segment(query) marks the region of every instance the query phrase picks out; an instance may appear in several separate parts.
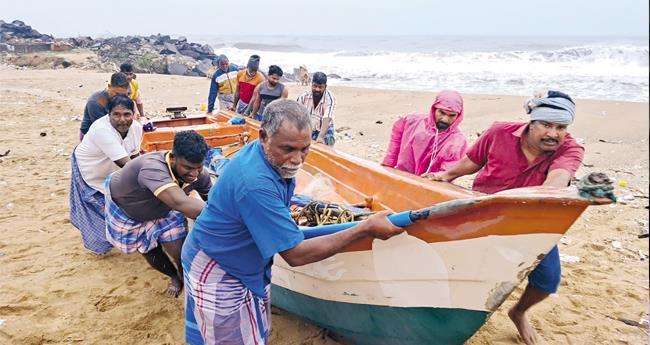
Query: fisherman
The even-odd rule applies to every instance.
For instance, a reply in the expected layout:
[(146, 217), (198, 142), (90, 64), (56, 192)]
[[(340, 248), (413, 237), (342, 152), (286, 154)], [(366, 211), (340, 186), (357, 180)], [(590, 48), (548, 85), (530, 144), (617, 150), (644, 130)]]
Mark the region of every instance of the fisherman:
[(84, 110), (84, 114), (80, 128), (80, 141), (88, 131), (92, 123), (98, 119), (108, 114), (108, 110), (107, 106), (110, 98), (116, 95), (129, 95), (130, 83), (128, 78), (123, 72), (117, 72), (112, 75), (110, 81), (110, 86), (103, 90), (95, 93), (88, 99)]
[(380, 212), (353, 228), (333, 234), (306, 240), (291, 216), (289, 208), (295, 185), (295, 176), (302, 167), (311, 145), (311, 129), (309, 116), (305, 108), (293, 100), (280, 99), (270, 103), (266, 108), (259, 133), (259, 139), (245, 146), (230, 162), (210, 193), (205, 209), (196, 221), (183, 247), (182, 258), (186, 287), (186, 342), (190, 344), (265, 344), (269, 332), (271, 311), (269, 291), (273, 256), (278, 253), (290, 266), (299, 266), (325, 259), (341, 251), (348, 245), (362, 238), (369, 237), (386, 239), (403, 232), (387, 219), (388, 212)]
[[(567, 94), (556, 91), (546, 91), (525, 102), (524, 107), (530, 118), (529, 123), (498, 122), (493, 124), (470, 149), (465, 157), (449, 170), (433, 174), (431, 178), (438, 181), (452, 181), (458, 177), (478, 172), (473, 184), (473, 190), (490, 194), (509, 189), (541, 185), (557, 187), (567, 187), (581, 164), (585, 149), (577, 143), (567, 131), (567, 127), (574, 122), (575, 114), (575, 104)], [(561, 272), (558, 248), (555, 245), (528, 277), (528, 284), (517, 304), (510, 309), (508, 314), (526, 344), (535, 344), (537, 337), (526, 316), (528, 309), (547, 298), (551, 294), (556, 292), (560, 282)]]
[(312, 77), (311, 90), (305, 92), (298, 97), (297, 101), (307, 108), (311, 119), (312, 127), (312, 139), (319, 143), (323, 143), (329, 146), (334, 146), (335, 142), (335, 134), (333, 121), (336, 104), (336, 100), (332, 92), (327, 89), (327, 76), (322, 72), (315, 72)]
[(228, 58), (222, 54), (217, 57), (216, 61), (217, 65), (217, 69), (211, 77), (210, 88), (208, 100), (207, 114), (211, 116), (215, 106), (215, 99), (219, 99), (220, 109), (227, 109), (233, 107), (234, 93), (236, 89), (237, 81), (237, 77), (239, 70), (237, 66), (230, 64)]
[(288, 98), (288, 90), (283, 83), (280, 82), (283, 72), (279, 66), (275, 65), (270, 65), (268, 73), (268, 77), (266, 81), (257, 85), (254, 91), (252, 109), (251, 114), (254, 114), (254, 119), (262, 122), (262, 115), (266, 106), (273, 101), (280, 98)]
[(125, 62), (120, 65), (120, 72), (124, 73), (128, 77), (130, 84), (130, 98), (135, 102), (134, 116), (137, 121), (140, 117), (140, 116), (144, 116), (143, 103), (141, 99), (141, 96), (138, 83), (136, 80), (136, 75), (134, 72), (132, 63)]
[(133, 120), (133, 101), (126, 96), (122, 95), (116, 95), (108, 100), (107, 108), (109, 113), (93, 123), (79, 145), (74, 150), (72, 154), (71, 182), (70, 187), (70, 222), (80, 230), (84, 246), (94, 254), (101, 255), (111, 250), (112, 246), (106, 239), (104, 216), (104, 181), (108, 175), (122, 167), (133, 158), (139, 154), (143, 131), (139, 123)]
[(133, 160), (123, 169), (109, 176), (105, 182), (106, 195), (106, 238), (116, 247), (126, 253), (140, 252), (153, 268), (170, 277), (170, 283), (166, 291), (168, 295), (177, 297), (183, 286), (180, 257), (182, 245), (187, 233), (187, 217), (194, 219), (198, 217), (204, 205), (203, 200), (188, 195), (195, 189), (204, 201), (212, 184), (208, 172), (203, 169), (204, 158), (208, 148), (202, 136), (194, 131), (179, 131), (174, 138), (172, 151), (160, 151), (148, 153)]
[(229, 110), (235, 111), (240, 114), (247, 114), (251, 111), (249, 104), (252, 98), (255, 87), (260, 83), (264, 82), (265, 78), (263, 74), (259, 71), (260, 57), (257, 55), (252, 55), (249, 59), (246, 69), (239, 71), (237, 75), (237, 81), (234, 95), (233, 104)]
[(388, 166), (414, 174), (419, 175), (447, 170), (464, 157), (468, 147), (467, 139), (459, 127), (463, 120), (464, 116), (463, 98), (458, 92), (445, 90), (440, 92), (436, 96), (428, 114), (422, 113), (412, 113), (401, 117), (394, 123), (388, 148), (382, 165)]

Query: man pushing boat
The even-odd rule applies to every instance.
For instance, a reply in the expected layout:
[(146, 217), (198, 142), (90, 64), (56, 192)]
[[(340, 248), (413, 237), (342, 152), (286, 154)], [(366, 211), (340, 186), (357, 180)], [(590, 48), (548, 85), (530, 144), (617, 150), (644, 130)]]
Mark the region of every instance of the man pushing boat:
[[(473, 183), (473, 190), (490, 194), (509, 189), (542, 185), (558, 187), (566, 187), (581, 164), (585, 150), (568, 133), (567, 128), (575, 119), (575, 104), (568, 95), (557, 91), (547, 91), (532, 98), (524, 103), (524, 108), (530, 116), (530, 121), (526, 123), (498, 122), (493, 124), (470, 149), (465, 157), (447, 171), (429, 175), (433, 180), (444, 181), (452, 181), (458, 177), (479, 172)], [(535, 344), (536, 335), (525, 314), (529, 308), (545, 299), (551, 294), (556, 292), (560, 282), (561, 272), (558, 248), (555, 246), (528, 276), (528, 284), (518, 303), (510, 309), (508, 313), (526, 344)]]
[(121, 170), (109, 176), (105, 183), (105, 201), (106, 237), (111, 244), (126, 253), (140, 252), (152, 267), (171, 278), (167, 293), (172, 296), (178, 296), (183, 287), (180, 258), (183, 241), (187, 233), (187, 217), (195, 219), (203, 209), (204, 202), (188, 195), (193, 189), (205, 200), (212, 185), (208, 172), (203, 169), (204, 158), (208, 148), (202, 136), (196, 132), (191, 130), (177, 133), (174, 138), (172, 151), (156, 151), (141, 156), (133, 160)]
[(270, 286), (273, 257), (278, 253), (290, 266), (300, 266), (325, 259), (343, 250), (347, 245), (366, 237), (386, 239), (403, 232), (387, 219), (388, 212), (379, 212), (351, 229), (307, 240), (291, 217), (289, 208), (295, 185), (294, 177), (301, 168), (310, 149), (312, 132), (309, 115), (306, 108), (294, 100), (280, 99), (269, 103), (265, 110), (259, 138), (242, 149), (226, 168), (211, 191), (205, 209), (197, 219), (183, 247), (182, 261), (186, 287), (186, 341), (190, 344), (265, 344), (270, 327)]

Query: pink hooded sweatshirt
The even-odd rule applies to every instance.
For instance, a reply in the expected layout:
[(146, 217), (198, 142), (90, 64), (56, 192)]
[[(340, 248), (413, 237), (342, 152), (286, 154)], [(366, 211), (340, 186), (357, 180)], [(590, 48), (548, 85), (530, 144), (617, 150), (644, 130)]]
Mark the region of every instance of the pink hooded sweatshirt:
[[(429, 172), (433, 173), (447, 170), (465, 156), (468, 146), (467, 139), (459, 127), (464, 117), (463, 98), (458, 92), (445, 90), (440, 92), (435, 99), (429, 114), (419, 113), (411, 113), (399, 118), (393, 126), (390, 140), (386, 155), (382, 164), (404, 171), (419, 175)], [(441, 109), (446, 111), (459, 113), (452, 126), (443, 131), (437, 129), (435, 122), (435, 109)]]

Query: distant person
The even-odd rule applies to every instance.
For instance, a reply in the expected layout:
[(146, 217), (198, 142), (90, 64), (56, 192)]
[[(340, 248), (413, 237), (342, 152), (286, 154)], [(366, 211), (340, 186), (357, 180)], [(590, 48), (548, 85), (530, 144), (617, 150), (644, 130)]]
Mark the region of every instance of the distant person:
[(255, 120), (262, 121), (262, 115), (266, 106), (273, 101), (280, 98), (288, 98), (288, 89), (279, 81), (283, 75), (283, 71), (279, 66), (271, 65), (268, 72), (268, 76), (267, 81), (257, 85), (254, 91), (252, 109), (251, 114), (253, 114)]
[(130, 84), (130, 97), (134, 102), (136, 107), (134, 110), (134, 116), (137, 121), (141, 116), (144, 116), (143, 102), (142, 101), (138, 82), (136, 80), (136, 74), (134, 73), (133, 66), (131, 63), (126, 62), (120, 65), (120, 72), (124, 73), (129, 78)]
[(249, 59), (246, 69), (239, 71), (237, 75), (237, 80), (235, 92), (234, 94), (233, 105), (230, 110), (235, 111), (240, 114), (249, 114), (251, 110), (249, 104), (253, 96), (254, 90), (257, 85), (265, 81), (265, 76), (259, 71), (260, 57), (257, 55), (252, 55)]
[(464, 114), (463, 98), (458, 92), (445, 90), (438, 93), (428, 113), (412, 113), (401, 117), (394, 123), (388, 148), (382, 165), (388, 166), (414, 174), (419, 175), (447, 170), (464, 157), (468, 147), (467, 139), (459, 127), (463, 120)]
[(219, 100), (220, 109), (228, 109), (233, 107), (234, 95), (237, 85), (237, 77), (239, 70), (237, 66), (230, 64), (228, 58), (222, 54), (217, 57), (216, 61), (217, 63), (216, 70), (211, 77), (210, 88), (208, 100), (207, 114), (212, 116), (215, 106), (215, 99)]
[(151, 152), (136, 158), (122, 169), (106, 178), (105, 189), (106, 210), (105, 214), (106, 228), (106, 237), (110, 243), (125, 253), (140, 252), (153, 268), (170, 277), (167, 294), (176, 298), (183, 287), (182, 275), (179, 271), (181, 267), (181, 248), (187, 233), (187, 217), (195, 219), (201, 212), (205, 203), (197, 198), (187, 195), (195, 189), (205, 201), (212, 185), (209, 173), (203, 169), (204, 158), (208, 148), (203, 136), (192, 130), (176, 133), (172, 150)]
[(122, 95), (117, 95), (109, 99), (107, 106), (108, 110), (108, 115), (103, 116), (93, 123), (79, 145), (75, 148), (72, 154), (72, 164), (70, 184), (70, 220), (73, 225), (80, 230), (85, 248), (95, 254), (100, 255), (107, 253), (113, 246), (106, 240), (104, 216), (104, 182), (107, 176), (121, 168), (128, 162), (139, 154), (143, 131), (142, 127), (133, 118), (133, 102), (129, 97)]
[[(535, 186), (567, 187), (582, 162), (584, 150), (569, 134), (567, 128), (574, 121), (576, 113), (574, 101), (566, 94), (556, 91), (548, 91), (541, 95), (537, 95), (523, 105), (530, 118), (530, 122), (497, 122), (481, 135), (462, 160), (446, 171), (432, 174), (431, 178), (438, 181), (452, 181), (458, 177), (478, 173), (473, 183), (473, 190), (480, 192), (491, 194), (510, 189)], [(516, 305), (509, 310), (508, 314), (526, 344), (536, 344), (536, 335), (526, 316), (527, 310), (557, 291), (561, 277), (561, 269), (558, 249), (555, 245), (528, 277), (528, 284)]]
[(97, 92), (90, 96), (86, 104), (83, 117), (80, 128), (80, 141), (88, 131), (92, 123), (98, 119), (108, 114), (108, 110), (107, 106), (110, 98), (116, 95), (128, 95), (130, 90), (130, 81), (126, 74), (119, 72), (112, 74), (109, 85), (106, 89)]
[(323, 143), (329, 146), (334, 146), (335, 142), (335, 135), (333, 119), (336, 106), (336, 100), (332, 92), (327, 89), (327, 76), (322, 72), (315, 72), (312, 77), (311, 91), (306, 91), (298, 97), (297, 101), (307, 108), (312, 124), (312, 139), (319, 143)]

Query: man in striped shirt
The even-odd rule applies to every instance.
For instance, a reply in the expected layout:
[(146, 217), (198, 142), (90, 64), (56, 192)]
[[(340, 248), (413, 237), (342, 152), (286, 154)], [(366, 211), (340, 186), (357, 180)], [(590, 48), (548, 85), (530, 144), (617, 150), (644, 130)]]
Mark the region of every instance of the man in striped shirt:
[(306, 91), (298, 97), (297, 101), (306, 107), (310, 116), (312, 124), (312, 139), (330, 146), (335, 145), (333, 117), (336, 105), (336, 100), (331, 91), (327, 90), (327, 76), (322, 72), (315, 72), (312, 77), (312, 82), (311, 91)]

